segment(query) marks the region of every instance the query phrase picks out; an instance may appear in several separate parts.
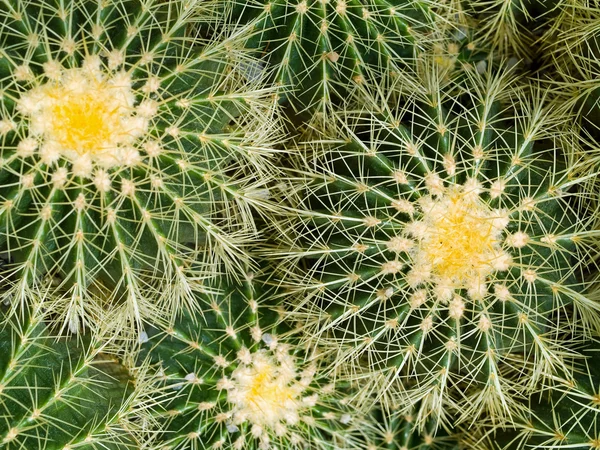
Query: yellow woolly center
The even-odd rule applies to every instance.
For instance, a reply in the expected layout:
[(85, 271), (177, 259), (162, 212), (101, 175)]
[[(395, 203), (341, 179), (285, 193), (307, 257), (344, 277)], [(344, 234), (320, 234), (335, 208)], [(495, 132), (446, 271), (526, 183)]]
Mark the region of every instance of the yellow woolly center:
[[(119, 132), (123, 127), (122, 121), (124, 114), (120, 113), (118, 106), (111, 105), (109, 90), (102, 86), (96, 86), (93, 92), (75, 96), (69, 96), (62, 85), (46, 90), (47, 98), (52, 98), (48, 110), (43, 112), (50, 118), (51, 125), (46, 128), (46, 138), (55, 140), (63, 149), (72, 149), (81, 155), (87, 153), (94, 154), (101, 153), (112, 140), (113, 144), (122, 139)], [(60, 98), (67, 98), (62, 102)]]
[(449, 301), (456, 289), (467, 289), (471, 298), (482, 298), (487, 291), (486, 282), (487, 276), (498, 270), (507, 270), (511, 262), (511, 256), (502, 249), (502, 234), (509, 221), (505, 212), (491, 209), (479, 198), (479, 189), (474, 185), (446, 188), (436, 194), (423, 197), (419, 202), (421, 218), (408, 225), (408, 234), (412, 239), (410, 255), (412, 260), (412, 268), (407, 275), (408, 283), (414, 287), (423, 284), (433, 285), (442, 301)]
[(65, 159), (72, 164), (72, 172), (77, 176), (91, 177), (94, 168), (107, 169), (118, 166), (132, 166), (140, 163), (140, 155), (136, 146), (140, 137), (147, 133), (149, 120), (156, 112), (155, 102), (147, 101), (137, 106), (129, 75), (125, 72), (105, 73), (100, 68), (99, 60), (94, 64), (87, 63), (84, 68), (54, 69), (50, 80), (33, 88), (18, 100), (17, 109), (29, 122), (29, 137), (21, 144), (22, 156), (29, 156), (34, 148), (43, 163), (53, 165), (60, 159)]
[(427, 231), (420, 242), (419, 251), (421, 258), (431, 264), (433, 273), (440, 277), (464, 282), (473, 276), (488, 272), (491, 262), (495, 257), (500, 244), (497, 230), (493, 225), (493, 217), (486, 208), (473, 199), (459, 193), (454, 193), (431, 207), (430, 211), (425, 211), (423, 220), (427, 227)]
[(275, 366), (266, 363), (266, 365), (252, 368), (247, 391), (246, 390), (245, 401), (249, 408), (265, 406), (271, 410), (274, 410), (287, 401), (294, 399), (295, 394), (278, 372)]
[[(284, 346), (268, 350), (264, 349), (253, 352), (244, 349), (239, 357), (239, 365), (232, 374), (230, 379), (223, 384), (227, 390), (227, 399), (232, 408), (231, 419), (233, 424), (238, 425), (248, 421), (252, 426), (252, 434), (263, 441), (268, 441), (268, 436), (273, 432), (280, 435), (285, 432), (287, 426), (296, 424), (300, 419), (300, 414), (305, 407), (310, 405), (310, 397), (304, 399), (302, 395), (312, 380), (312, 372), (305, 371), (299, 375), (296, 370), (294, 358), (287, 351)], [(311, 401), (316, 403), (316, 398)]]

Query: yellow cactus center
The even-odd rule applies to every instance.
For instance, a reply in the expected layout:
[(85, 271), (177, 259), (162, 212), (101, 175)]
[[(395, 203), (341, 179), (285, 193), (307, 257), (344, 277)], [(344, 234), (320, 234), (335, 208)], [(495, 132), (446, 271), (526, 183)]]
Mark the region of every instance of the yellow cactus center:
[(294, 359), (283, 345), (275, 345), (269, 350), (263, 349), (252, 352), (246, 349), (242, 350), (238, 358), (240, 364), (233, 372), (230, 379), (223, 385), (227, 391), (227, 399), (232, 408), (230, 415), (233, 426), (247, 422), (252, 425), (251, 432), (253, 436), (260, 439), (264, 448), (268, 448), (269, 435), (273, 432), (277, 435), (285, 435), (288, 426), (296, 424), (300, 421), (302, 410), (308, 406), (312, 406), (316, 401), (316, 396), (308, 397), (303, 397), (304, 392), (310, 384), (314, 372), (308, 369), (300, 374), (297, 373)]
[(72, 163), (72, 171), (77, 176), (91, 177), (94, 167), (107, 169), (118, 166), (128, 166), (139, 164), (140, 156), (135, 143), (148, 132), (149, 119), (156, 113), (156, 107), (146, 101), (136, 107), (134, 93), (129, 75), (124, 72), (104, 73), (100, 68), (98, 59), (95, 65), (88, 63), (84, 68), (54, 69), (50, 80), (33, 88), (21, 97), (17, 105), (18, 111), (29, 120), (29, 136), (21, 147), (24, 151), (24, 156), (29, 156), (33, 147), (44, 164), (52, 165), (62, 158)]
[(420, 200), (421, 219), (411, 223), (408, 228), (409, 235), (414, 239), (412, 255), (412, 269), (407, 275), (409, 283), (415, 286), (426, 283), (430, 283), (436, 286), (443, 300), (450, 300), (455, 289), (467, 289), (471, 298), (480, 298), (486, 293), (486, 277), (495, 271), (508, 269), (512, 257), (502, 249), (502, 234), (509, 221), (506, 212), (491, 209), (479, 198), (479, 189), (475, 186), (458, 186), (443, 190), (439, 195), (427, 195)]
[[(93, 155), (103, 152), (108, 143), (120, 143), (117, 141), (124, 141), (123, 118), (129, 114), (120, 112), (122, 105), (113, 105), (109, 95), (109, 90), (104, 86), (96, 86), (93, 93), (86, 93), (68, 98), (68, 93), (64, 92), (64, 87), (51, 87), (46, 92), (47, 97), (52, 99), (45, 112), (50, 119), (50, 126), (46, 127), (46, 134), (48, 139), (52, 139), (65, 149), (72, 149), (81, 155), (88, 153)], [(67, 99), (63, 101), (59, 100), (66, 95)]]
[(477, 273), (487, 272), (490, 267), (490, 262), (495, 258), (499, 243), (498, 228), (494, 227), (493, 215), (474, 200), (458, 193), (453, 193), (442, 200), (431, 205), (430, 209), (424, 212), (424, 220), (427, 230), (422, 239), (419, 246), (421, 257), (430, 263), (435, 274), (441, 277), (456, 280), (464, 280)]
[(272, 410), (289, 401), (294, 401), (296, 393), (290, 388), (288, 381), (282, 376), (274, 365), (267, 364), (252, 367), (253, 374), (250, 378), (245, 397), (245, 401), (250, 408), (257, 408), (257, 414), (261, 406), (267, 406), (268, 409)]

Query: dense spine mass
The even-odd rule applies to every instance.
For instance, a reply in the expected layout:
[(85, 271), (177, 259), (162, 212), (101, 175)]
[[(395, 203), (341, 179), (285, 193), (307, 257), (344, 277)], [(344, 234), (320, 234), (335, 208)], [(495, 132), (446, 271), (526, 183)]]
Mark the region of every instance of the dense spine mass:
[(477, 36), (476, 41), (478, 45), (484, 45), (494, 52), (495, 56), (504, 60), (512, 58), (515, 63), (522, 58), (528, 65), (538, 58), (540, 47), (539, 36), (553, 26), (553, 21), (559, 12), (560, 1), (554, 0), (476, 0), (472, 1), (457, 2), (456, 7), (464, 14), (456, 14), (463, 20), (456, 20), (457, 25), (470, 23), (473, 28), (477, 29)]
[(28, 293), (38, 291), (73, 333), (103, 321), (103, 310), (119, 311), (113, 322), (117, 330), (139, 328), (144, 320), (167, 317), (183, 307), (192, 308), (195, 283), (222, 265), (234, 276), (247, 258), (245, 247), (256, 235), (252, 209), (263, 204), (269, 193), (267, 184), (274, 173), (269, 161), (273, 153), (272, 143), (279, 139), (271, 95), (258, 81), (250, 81), (236, 70), (248, 61), (234, 38), (208, 42), (190, 33), (199, 8), (195, 1), (113, 0), (98, 2), (66, 1), (7, 1), (0, 3), (0, 133), (2, 140), (0, 151), (0, 249), (10, 262), (1, 269), (4, 297), (16, 305), (26, 302)]
[(371, 419), (375, 425), (375, 429), (371, 434), (366, 444), (366, 450), (458, 450), (463, 448), (461, 436), (448, 434), (444, 430), (439, 430), (434, 420), (429, 423), (420, 432), (416, 423), (414, 415), (416, 408), (402, 414), (397, 413), (399, 408), (390, 410), (375, 409), (372, 413)]

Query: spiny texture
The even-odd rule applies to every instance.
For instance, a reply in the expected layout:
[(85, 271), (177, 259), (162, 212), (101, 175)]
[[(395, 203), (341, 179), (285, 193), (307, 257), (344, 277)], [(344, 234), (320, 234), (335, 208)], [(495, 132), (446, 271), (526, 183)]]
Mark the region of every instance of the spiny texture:
[[(474, 447), (497, 450), (544, 449), (568, 449), (595, 450), (600, 449), (600, 369), (596, 361), (599, 355), (597, 341), (582, 352), (589, 358), (585, 363), (578, 362), (572, 369), (576, 374), (573, 379), (564, 380), (558, 379), (550, 385), (546, 386), (538, 393), (532, 395), (529, 401), (531, 411), (528, 415), (518, 418), (515, 428), (497, 429), (491, 428), (482, 433), (472, 432)], [(483, 434), (483, 437), (477, 438), (477, 434)]]
[(334, 353), (340, 374), (363, 389), (407, 408), (416, 406), (415, 423), (422, 428), (429, 420), (448, 421), (451, 410), (456, 412), (458, 421), (474, 421), (484, 415), (500, 421), (520, 409), (519, 396), (534, 389), (541, 378), (563, 368), (562, 334), (567, 331), (585, 334), (600, 325), (599, 304), (583, 296), (585, 271), (592, 270), (597, 252), (592, 243), (598, 233), (591, 218), (583, 216), (581, 203), (594, 196), (576, 191), (584, 180), (573, 178), (568, 165), (578, 163), (556, 146), (555, 126), (558, 119), (545, 109), (543, 93), (532, 86), (527, 93), (517, 88), (510, 73), (493, 74), (491, 70), (460, 69), (460, 82), (433, 58), (425, 57), (418, 77), (378, 96), (362, 98), (339, 113), (339, 133), (304, 145), (307, 160), (298, 164), (305, 177), (293, 218), (279, 227), (290, 230), (280, 248), (282, 281), (289, 286), (294, 311), (289, 314), (305, 331), (306, 339)]
[(561, 3), (560, 14), (553, 23), (552, 27), (544, 35), (541, 40), (544, 47), (544, 65), (540, 71), (544, 74), (544, 82), (552, 94), (553, 106), (564, 119), (563, 126), (566, 131), (564, 145), (573, 149), (585, 163), (581, 167), (580, 176), (588, 176), (589, 183), (586, 189), (593, 196), (589, 206), (596, 209), (598, 204), (597, 195), (600, 179), (597, 175), (600, 164), (600, 85), (598, 78), (600, 67), (600, 5), (583, 0)]
[[(598, 37), (600, 14), (598, 6), (593, 2), (585, 0), (574, 0), (567, 2), (561, 2), (557, 5), (556, 12), (557, 16), (551, 27), (545, 31), (541, 41), (545, 48), (545, 57), (562, 65), (563, 69), (576, 73), (578, 65), (586, 62), (598, 64), (597, 60), (598, 52)], [(552, 73), (546, 70), (547, 75)]]
[(353, 1), (343, 0), (321, 1), (314, 0), (282, 1), (236, 1), (231, 3), (229, 22), (245, 25), (249, 33), (248, 46), (262, 51), (266, 58), (268, 66), (257, 69), (273, 72), (273, 81), (285, 88), (287, 98), (297, 110), (329, 116), (332, 104), (363, 83), (383, 77), (397, 77), (405, 65), (423, 48), (426, 34), (431, 31), (435, 13), (428, 0), (385, 1), (363, 0)]
[(376, 410), (372, 413), (370, 418), (375, 425), (376, 431), (371, 439), (366, 445), (366, 450), (458, 450), (463, 448), (461, 445), (459, 436), (451, 436), (442, 431), (438, 430), (434, 422), (429, 423), (422, 432), (419, 432), (414, 422), (414, 416), (410, 412), (406, 414), (399, 414), (395, 411), (380, 410)]
[(120, 311), (112, 317), (116, 329), (139, 328), (143, 320), (163, 317), (194, 304), (192, 293), (196, 280), (213, 273), (218, 264), (235, 273), (247, 258), (244, 246), (256, 236), (252, 207), (262, 205), (269, 194), (266, 186), (274, 172), (269, 161), (280, 132), (273, 115), (273, 97), (256, 81), (250, 82), (237, 72), (237, 66), (249, 63), (234, 37), (208, 43), (188, 34), (199, 7), (194, 1), (124, 0), (90, 2), (74, 0), (45, 2), (8, 0), (0, 2), (0, 137), (0, 249), (11, 262), (0, 270), (6, 299), (18, 308), (31, 292), (41, 292), (49, 306), (72, 332), (102, 321), (102, 310)]
[(556, 107), (564, 108), (564, 116), (572, 115), (571, 123), (582, 124), (581, 140), (586, 152), (590, 153), (597, 162), (598, 146), (597, 142), (600, 137), (600, 84), (597, 79), (600, 68), (600, 6), (595, 3), (584, 0), (576, 0), (561, 5), (560, 12), (553, 25), (544, 35), (542, 39), (544, 47), (545, 65), (542, 70), (548, 83), (556, 95)]
[(477, 30), (476, 45), (484, 45), (494, 52), (496, 57), (507, 59), (513, 57), (515, 64), (518, 59), (524, 58), (530, 60), (535, 57), (538, 49), (537, 40), (540, 34), (547, 28), (558, 11), (561, 2), (556, 0), (474, 0), (476, 1), (451, 2), (457, 10), (461, 10), (465, 14), (455, 16), (460, 18), (458, 24), (462, 22), (463, 26), (468, 23)]
[(202, 317), (183, 317), (165, 331), (149, 330), (149, 341), (143, 346), (149, 362), (158, 365), (158, 373), (162, 378), (162, 410), (157, 410), (154, 417), (158, 425), (156, 433), (148, 444), (147, 448), (172, 449), (335, 449), (362, 448), (364, 440), (356, 440), (354, 426), (369, 429), (352, 410), (344, 406), (334, 383), (322, 375), (318, 358), (312, 361), (306, 359), (309, 355), (288, 336), (284, 326), (278, 326), (279, 316), (272, 301), (273, 291), (248, 273), (246, 282), (238, 285), (223, 282), (209, 286), (199, 300), (206, 308)]
[(548, 390), (538, 398), (534, 398), (532, 406), (533, 413), (527, 422), (521, 425), (520, 436), (507, 447), (517, 449), (525, 447), (535, 449), (545, 449), (549, 448), (558, 449), (576, 448), (596, 450), (600, 449), (600, 368), (595, 360), (599, 355), (597, 350), (589, 353), (590, 360), (583, 367), (573, 380), (566, 381), (561, 385)]
[(137, 448), (133, 432), (137, 431), (134, 422), (130, 422), (129, 411), (136, 403), (137, 392), (125, 368), (102, 353), (103, 347), (95, 341), (82, 336), (77, 340), (54, 336), (44, 323), (44, 314), (38, 306), (18, 322), (14, 316), (7, 318), (6, 307), (2, 307), (1, 317), (3, 322), (0, 332), (0, 448), (8, 450), (36, 449), (53, 450), (79, 449), (86, 450), (121, 450)]

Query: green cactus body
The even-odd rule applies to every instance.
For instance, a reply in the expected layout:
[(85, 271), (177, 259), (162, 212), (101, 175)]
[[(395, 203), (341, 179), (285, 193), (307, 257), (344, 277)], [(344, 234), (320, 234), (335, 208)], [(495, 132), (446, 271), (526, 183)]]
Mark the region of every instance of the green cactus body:
[(598, 305), (580, 294), (584, 286), (580, 275), (592, 258), (586, 236), (597, 234), (588, 221), (578, 215), (581, 199), (573, 188), (578, 182), (565, 171), (566, 156), (553, 144), (552, 118), (542, 107), (542, 97), (528, 103), (511, 84), (511, 75), (465, 70), (460, 86), (425, 58), (422, 81), (415, 81), (408, 100), (401, 99), (389, 105), (379, 99), (361, 100), (360, 107), (342, 112), (338, 135), (307, 144), (313, 168), (297, 210), (306, 212), (287, 226), (296, 228), (291, 240), (282, 242), (282, 278), (296, 294), (291, 300), (296, 310), (289, 315), (304, 327), (307, 341), (316, 342), (336, 357), (338, 371), (367, 392), (374, 391), (394, 404), (416, 405), (415, 422), (420, 428), (430, 420), (450, 421), (450, 411), (457, 411), (458, 421), (473, 421), (485, 414), (499, 420), (520, 408), (517, 401), (519, 394), (533, 389), (542, 375), (563, 367), (563, 351), (559, 336), (577, 325), (570, 317), (574, 313), (583, 329), (598, 324)]
[(327, 2), (313, 0), (289, 1), (252, 1), (234, 1), (230, 13), (233, 23), (247, 25), (250, 33), (248, 45), (264, 52), (270, 67), (265, 69), (273, 72), (275, 82), (290, 89), (287, 98), (297, 110), (329, 115), (331, 103), (343, 98), (361, 84), (382, 77), (397, 75), (422, 47), (423, 34), (430, 32), (433, 14), (428, 1), (378, 1), (366, 0), (355, 1), (339, 0)]
[(102, 309), (121, 310), (115, 322), (120, 329), (194, 305), (191, 292), (196, 280), (212, 272), (218, 263), (232, 270), (246, 259), (244, 247), (256, 234), (251, 210), (269, 194), (265, 186), (274, 171), (270, 169), (271, 139), (279, 129), (272, 119), (273, 100), (269, 91), (246, 80), (234, 70), (239, 61), (247, 61), (235, 40), (204, 42), (185, 33), (197, 12), (192, 1), (127, 0), (94, 2), (73, 0), (44, 2), (7, 0), (0, 5), (1, 76), (0, 247), (11, 263), (2, 269), (1, 276), (11, 286), (6, 296), (15, 304), (24, 302), (28, 291), (43, 291), (53, 309), (72, 332), (101, 320)]
[(336, 394), (335, 386), (319, 374), (319, 365), (305, 360), (308, 355), (293, 344), (294, 340), (284, 335), (285, 328), (276, 326), (279, 314), (265, 305), (273, 294), (272, 290), (249, 276), (245, 284), (212, 286), (201, 299), (207, 307), (203, 319), (183, 317), (171, 328), (162, 332), (149, 329), (149, 342), (143, 346), (150, 363), (157, 364), (163, 379), (163, 396), (166, 400), (156, 412), (154, 419), (159, 425), (157, 434), (148, 446), (159, 449), (302, 449), (306, 448), (331, 449), (361, 448), (351, 429), (355, 424), (367, 429), (371, 426), (355, 421), (356, 413), (346, 407)]
[(135, 404), (136, 392), (132, 381), (125, 368), (102, 354), (102, 345), (84, 336), (78, 336), (77, 340), (53, 336), (43, 323), (43, 316), (38, 306), (34, 313), (25, 315), (18, 322), (15, 315), (7, 319), (5, 306), (1, 314), (4, 321), (0, 334), (0, 449), (29, 449), (60, 450), (74, 449), (91, 450), (99, 449), (124, 450), (137, 448), (134, 433), (137, 427), (128, 420), (129, 408)]

